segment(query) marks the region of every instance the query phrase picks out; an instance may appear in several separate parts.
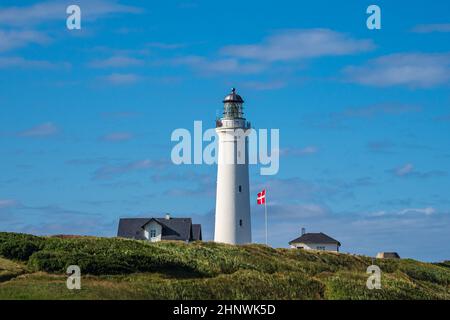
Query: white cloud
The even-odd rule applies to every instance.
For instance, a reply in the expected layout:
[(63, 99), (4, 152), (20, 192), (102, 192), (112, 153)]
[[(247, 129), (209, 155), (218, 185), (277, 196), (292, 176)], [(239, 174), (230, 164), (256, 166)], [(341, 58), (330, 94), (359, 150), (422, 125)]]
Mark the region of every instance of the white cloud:
[[(295, 30), (280, 31), (264, 39), (261, 43), (240, 45), (229, 45), (221, 48), (218, 55), (212, 57), (198, 56), (193, 55), (174, 58), (169, 61), (174, 65), (186, 65), (203, 74), (208, 75), (233, 73), (246, 74), (257, 74), (269, 70), (273, 72), (272, 64), (278, 62), (288, 62), (300, 64), (302, 59), (353, 54), (369, 51), (375, 47), (371, 40), (363, 39), (364, 40), (355, 39), (346, 34), (337, 32), (327, 29), (302, 29)], [(254, 81), (247, 81), (243, 85), (258, 90), (278, 89), (285, 86), (286, 82), (279, 78), (281, 74), (277, 74), (276, 80), (266, 82)], [(291, 73), (293, 68), (286, 68), (285, 72)]]
[(137, 171), (141, 171), (153, 168), (159, 168), (165, 165), (166, 161), (145, 159), (146, 160), (141, 160), (123, 164), (117, 165), (106, 165), (100, 168), (95, 171), (93, 179), (109, 179), (121, 175)]
[(70, 69), (72, 64), (65, 62), (52, 62), (44, 60), (31, 60), (25, 59), (21, 57), (0, 57), (0, 68), (17, 68), (30, 69), (28, 68), (35, 69)]
[(310, 202), (320, 200), (324, 195), (328, 193), (327, 187), (318, 184), (314, 182), (307, 181), (299, 178), (290, 178), (284, 179), (278, 178), (274, 178), (263, 182), (251, 184), (252, 194), (255, 194), (263, 189), (267, 189), (268, 198), (278, 201), (289, 198), (294, 199), (297, 201), (305, 201)]
[(190, 67), (202, 73), (209, 74), (226, 73), (230, 73), (251, 74), (258, 73), (264, 70), (265, 68), (264, 64), (255, 63), (242, 63), (237, 59), (233, 58), (219, 59), (208, 59), (204, 57), (198, 56), (185, 56), (187, 57), (176, 58), (172, 60), (172, 63), (176, 65), (185, 65)]
[(118, 85), (126, 85), (135, 83), (141, 80), (143, 78), (142, 77), (136, 74), (126, 73), (113, 73), (103, 78), (105, 81), (111, 84)]
[[(305, 59), (329, 56), (346, 55), (369, 51), (375, 47), (371, 39), (355, 39), (346, 34), (327, 29), (303, 29), (296, 30), (279, 31), (264, 39), (260, 43), (237, 45), (229, 45), (221, 48), (217, 55), (208, 57), (204, 56), (192, 55), (178, 57), (168, 60), (173, 65), (186, 65), (202, 75), (233, 74), (237, 73), (245, 75), (259, 74), (263, 72), (270, 72), (276, 74), (275, 79), (268, 81), (246, 80), (242, 86), (258, 90), (270, 90), (284, 88), (288, 81), (280, 78), (291, 73), (304, 64)], [(280, 65), (274, 66), (278, 62), (295, 64), (295, 68), (289, 65), (284, 68)], [(167, 48), (173, 48), (169, 45), (155, 44), (156, 47)]]
[(419, 213), (427, 215), (431, 215), (435, 213), (437, 211), (432, 207), (427, 207), (425, 208), (410, 208), (404, 209), (398, 212), (398, 214), (402, 215), (410, 213)]
[(302, 154), (313, 154), (318, 152), (318, 148), (314, 146), (308, 146), (304, 148), (299, 150)]
[(380, 153), (391, 153), (393, 152), (393, 148), (396, 146), (393, 142), (386, 140), (382, 140), (378, 141), (371, 141), (367, 143), (367, 147), (371, 152)]
[[(278, 220), (279, 219), (298, 219), (310, 217), (322, 217), (328, 215), (331, 211), (325, 206), (320, 204), (312, 203), (294, 204), (278, 203), (268, 202), (268, 210), (272, 216), (276, 216)], [(258, 210), (256, 207), (253, 211)]]
[(113, 133), (107, 134), (101, 137), (101, 138), (103, 141), (116, 142), (126, 141), (132, 139), (134, 135), (128, 132), (115, 132)]
[(312, 114), (303, 118), (302, 122), (304, 125), (317, 127), (338, 129), (344, 129), (348, 128), (349, 121), (356, 119), (363, 119), (365, 120), (380, 117), (405, 115), (422, 111), (422, 106), (410, 105), (392, 102), (376, 104), (356, 107), (352, 106), (337, 112), (331, 112), (323, 114)]
[(288, 156), (301, 156), (315, 154), (319, 151), (318, 147), (314, 146), (307, 146), (302, 148), (298, 148), (292, 147), (294, 148), (288, 148), (280, 149), (280, 150), (279, 154), (283, 156), (283, 155)]
[(19, 136), (24, 137), (45, 137), (52, 136), (58, 133), (60, 131), (58, 130), (57, 126), (50, 122), (40, 124), (36, 126), (26, 130), (18, 133)]
[(364, 66), (350, 66), (345, 68), (343, 72), (349, 82), (353, 82), (365, 85), (380, 87), (393, 86), (402, 86), (426, 88), (447, 83), (450, 78), (450, 54), (435, 54), (413, 53), (398, 53), (380, 57), (370, 61)]
[[(31, 44), (38, 44), (40, 45), (49, 43), (51, 39), (48, 35), (34, 30), (35, 26), (43, 23), (64, 21), (67, 16), (66, 9), (68, 6), (73, 4), (73, 1), (67, 0), (62, 1), (48, 1), (26, 6), (12, 6), (0, 8), (0, 27), (4, 28), (0, 30), (0, 52), (24, 47)], [(121, 4), (113, 0), (78, 0), (76, 4), (82, 8), (82, 17), (83, 21), (93, 21), (99, 18), (121, 13), (140, 13), (141, 9), (134, 7)]]
[(255, 195), (263, 189), (267, 190), (268, 198), (278, 203), (284, 202), (289, 203), (324, 203), (330, 201), (353, 198), (356, 189), (370, 187), (374, 185), (372, 178), (368, 177), (362, 177), (355, 179), (345, 180), (328, 178), (310, 181), (294, 177), (291, 178), (273, 178), (259, 182), (257, 181), (251, 185), (251, 193)]
[(141, 114), (137, 112), (127, 111), (120, 111), (116, 112), (105, 112), (101, 113), (101, 117), (105, 119), (124, 119), (137, 117)]
[(445, 122), (450, 122), (450, 114), (446, 114), (446, 115), (439, 116), (435, 118), (436, 121)]
[(439, 170), (434, 170), (422, 172), (415, 169), (414, 165), (410, 163), (407, 163), (407, 164), (391, 170), (386, 171), (390, 173), (391, 173), (398, 177), (403, 177), (407, 178), (412, 177), (416, 178), (425, 179), (433, 177), (443, 177), (447, 176), (447, 172)]
[(303, 29), (301, 30), (290, 30), (278, 33), (268, 37), (258, 44), (232, 45), (224, 47), (221, 51), (222, 54), (237, 58), (250, 59), (273, 62), (276, 61), (286, 61), (327, 56), (332, 56), (345, 55), (368, 51), (373, 49), (374, 45), (371, 40), (360, 40), (351, 38), (349, 35), (326, 29)]
[(426, 215), (424, 216), (429, 216), (435, 213), (436, 213), (436, 209), (432, 207), (426, 207), (424, 208), (408, 208), (397, 210), (382, 210), (371, 213), (368, 214), (368, 217), (385, 217), (385, 218), (410, 214), (417, 214), (415, 213)]
[(26, 46), (30, 44), (45, 44), (49, 42), (50, 38), (46, 35), (40, 32), (27, 30), (7, 31), (0, 30), (0, 52), (14, 49), (19, 48)]
[[(52, 21), (63, 21), (67, 15), (66, 12), (67, 5), (75, 4), (70, 0), (66, 0), (64, 1), (48, 1), (35, 4), (28, 6), (20, 6), (0, 8), (0, 25), (4, 25), (17, 27), (30, 26)], [(138, 8), (121, 4), (116, 1), (98, 0), (79, 0), (75, 3), (82, 8), (82, 16), (83, 20), (93, 20), (105, 16), (121, 13), (140, 13), (142, 10)]]
[(256, 90), (271, 90), (280, 89), (286, 86), (286, 81), (276, 80), (272, 80), (274, 81), (265, 81), (267, 82), (261, 81), (247, 81), (242, 84), (242, 86), (248, 88)]
[(362, 107), (354, 108), (348, 108), (343, 111), (339, 113), (333, 113), (332, 116), (336, 118), (368, 118), (375, 117), (381, 115), (403, 115), (409, 113), (415, 113), (421, 111), (421, 107), (413, 105), (402, 104), (394, 103), (386, 103), (382, 104), (378, 104), (370, 105)]
[(418, 33), (427, 33), (440, 32), (445, 33), (450, 32), (450, 23), (445, 23), (441, 24), (423, 24), (415, 26), (412, 31)]
[(16, 200), (8, 199), (0, 199), (0, 209), (3, 209), (15, 207), (19, 204)]
[(113, 56), (106, 59), (100, 60), (95, 60), (89, 63), (89, 67), (90, 66), (94, 68), (111, 68), (124, 67), (139, 66), (144, 64), (144, 61), (139, 59), (134, 58), (125, 56)]
[(398, 168), (395, 170), (395, 174), (398, 176), (404, 176), (409, 174), (413, 172), (414, 168), (414, 166), (410, 163), (408, 163), (403, 166)]
[(182, 48), (186, 46), (185, 44), (181, 43), (172, 43), (154, 42), (150, 42), (145, 45), (151, 48), (161, 49), (168, 50), (172, 50)]

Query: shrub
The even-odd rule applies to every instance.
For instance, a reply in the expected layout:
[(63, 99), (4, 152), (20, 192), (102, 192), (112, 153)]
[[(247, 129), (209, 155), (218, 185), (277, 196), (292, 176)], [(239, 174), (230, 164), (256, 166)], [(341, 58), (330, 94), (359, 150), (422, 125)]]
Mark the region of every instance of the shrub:
[(450, 284), (450, 272), (448, 269), (433, 265), (419, 262), (412, 260), (406, 260), (400, 265), (399, 269), (406, 274), (411, 278), (415, 280), (425, 281), (442, 285), (447, 286)]
[(28, 261), (28, 265), (32, 270), (56, 273), (64, 272), (69, 265), (78, 265), (84, 274), (101, 275), (107, 275), (122, 274), (142, 272), (159, 272), (167, 274), (181, 272), (189, 274), (194, 277), (207, 275), (207, 273), (201, 271), (194, 262), (193, 264), (188, 260), (184, 260), (179, 257), (162, 253), (156, 254), (150, 254), (146, 252), (129, 252), (125, 251), (111, 252), (84, 252), (76, 250), (70, 252), (57, 250), (53, 251), (46, 249), (33, 254)]
[(36, 237), (27, 235), (10, 233), (0, 233), (0, 255), (9, 258), (28, 262), (28, 268), (33, 271), (43, 271), (51, 273), (65, 273), (69, 265), (80, 265), (82, 274), (101, 275), (101, 281), (109, 281), (116, 286), (107, 287), (117, 291), (121, 297), (123, 288), (128, 288), (128, 293), (140, 298), (171, 299), (324, 299), (448, 299), (450, 295), (450, 263), (430, 264), (412, 260), (396, 259), (377, 259), (376, 263), (382, 269), (382, 290), (367, 290), (366, 285), (367, 276), (366, 269), (374, 260), (368, 257), (314, 251), (279, 249), (275, 249), (262, 245), (245, 245), (237, 246), (206, 242), (197, 242), (188, 244), (180, 242), (167, 242), (151, 243), (143, 241), (114, 238), (76, 237)]
[(41, 249), (43, 242), (41, 238), (29, 235), (22, 234), (6, 233), (0, 233), (0, 255), (6, 258), (11, 259), (23, 261), (27, 261), (30, 256)]

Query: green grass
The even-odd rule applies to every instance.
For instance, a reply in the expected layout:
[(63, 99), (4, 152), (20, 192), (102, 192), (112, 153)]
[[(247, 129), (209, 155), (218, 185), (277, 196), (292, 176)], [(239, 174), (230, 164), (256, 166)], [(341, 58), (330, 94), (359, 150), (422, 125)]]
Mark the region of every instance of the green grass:
[[(187, 244), (179, 242), (167, 242), (151, 243), (126, 239), (85, 237), (73, 238), (41, 237), (11, 233), (0, 233), (0, 299), (450, 299), (450, 263), (431, 264), (410, 260), (376, 260), (382, 271), (382, 290), (370, 290), (366, 288), (367, 275), (366, 270), (372, 263), (372, 258), (361, 256), (313, 251), (276, 249), (261, 245), (234, 246), (209, 242), (199, 242)], [(67, 290), (65, 269), (72, 264), (80, 266), (82, 273), (82, 290)]]
[(26, 273), (26, 267), (22, 265), (6, 259), (0, 257), (0, 283), (15, 278), (20, 275)]

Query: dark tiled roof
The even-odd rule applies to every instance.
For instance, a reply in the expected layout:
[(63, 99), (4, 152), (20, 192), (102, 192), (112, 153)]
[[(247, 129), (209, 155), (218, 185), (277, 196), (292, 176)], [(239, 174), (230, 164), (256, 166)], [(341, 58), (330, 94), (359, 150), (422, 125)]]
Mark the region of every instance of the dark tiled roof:
[(117, 236), (119, 237), (135, 239), (140, 240), (145, 240), (144, 234), (144, 230), (141, 228), (144, 224), (150, 220), (149, 218), (123, 218), (125, 219), (120, 219), (119, 223), (118, 232)]
[(180, 240), (187, 241), (191, 240), (191, 230), (192, 222), (191, 218), (172, 218), (168, 219), (162, 218), (156, 218), (155, 220), (159, 222), (163, 226), (162, 235), (162, 240)]
[[(118, 231), (118, 237), (131, 238), (141, 240), (145, 240), (144, 231), (144, 226), (154, 220), (162, 226), (162, 233), (161, 240), (172, 240), (191, 241), (200, 237), (201, 239), (201, 229), (200, 225), (193, 225), (191, 218), (172, 218), (168, 219), (164, 218), (126, 218), (124, 219), (120, 219)], [(194, 226), (200, 226), (195, 228)], [(197, 235), (197, 238), (194, 236)]]
[(340, 246), (340, 242), (334, 239), (323, 233), (305, 233), (305, 234), (296, 239), (293, 240), (289, 242), (289, 244), (296, 243), (309, 243), (328, 244), (336, 244)]
[(194, 241), (198, 240), (202, 240), (201, 224), (193, 224), (192, 227), (192, 237)]

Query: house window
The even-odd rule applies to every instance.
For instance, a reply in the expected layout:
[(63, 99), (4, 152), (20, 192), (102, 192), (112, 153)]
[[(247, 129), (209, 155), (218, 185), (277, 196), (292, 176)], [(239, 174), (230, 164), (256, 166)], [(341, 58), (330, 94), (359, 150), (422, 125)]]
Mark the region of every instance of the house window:
[(323, 250), (324, 251), (325, 250), (325, 246), (317, 246), (317, 250)]
[(150, 232), (150, 238), (152, 238), (156, 237), (156, 230), (155, 229), (151, 229)]
[(238, 188), (239, 192), (240, 194), (242, 191), (242, 187), (240, 184)]
[(239, 225), (242, 226), (243, 224), (243, 222), (241, 218), (239, 221)]

